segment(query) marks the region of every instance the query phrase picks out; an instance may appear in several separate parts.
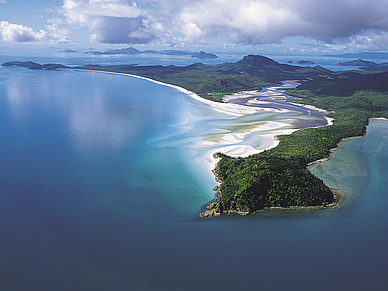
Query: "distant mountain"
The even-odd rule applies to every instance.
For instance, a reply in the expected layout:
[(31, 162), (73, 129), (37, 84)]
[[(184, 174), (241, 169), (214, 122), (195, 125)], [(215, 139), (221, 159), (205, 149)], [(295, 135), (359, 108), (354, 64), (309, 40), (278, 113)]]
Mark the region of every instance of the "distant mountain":
[(89, 51), (85, 53), (88, 54), (103, 55), (124, 54), (128, 54), (132, 55), (139, 54), (153, 54), (174, 55), (185, 55), (190, 56), (196, 58), (204, 59), (213, 58), (217, 58), (219, 57), (214, 54), (208, 53), (206, 53), (202, 51), (198, 53), (194, 52), (175, 50), (166, 50), (160, 51), (150, 50), (140, 51), (132, 47), (120, 49), (112, 50), (108, 50), (103, 52), (101, 51)]
[(346, 58), (361, 59), (387, 59), (388, 61), (388, 52), (361, 52), (359, 53), (352, 53), (338, 54), (334, 54), (324, 55), (327, 57)]

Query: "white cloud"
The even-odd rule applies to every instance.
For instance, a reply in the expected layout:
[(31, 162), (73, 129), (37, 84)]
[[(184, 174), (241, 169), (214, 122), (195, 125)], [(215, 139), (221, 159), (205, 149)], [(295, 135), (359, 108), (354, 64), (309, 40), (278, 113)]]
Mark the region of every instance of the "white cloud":
[(46, 30), (34, 31), (32, 28), (24, 26), (20, 24), (16, 24), (10, 23), (6, 21), (0, 21), (0, 37), (3, 41), (8, 42), (41, 42), (48, 41), (52, 44), (65, 44), (70, 42), (69, 32), (66, 28), (62, 27), (63, 22), (60, 18), (55, 18), (47, 21)]
[(120, 44), (125, 43), (147, 43), (154, 38), (153, 34), (145, 28), (143, 24), (143, 20), (141, 17), (135, 18), (111, 17), (104, 17), (95, 19), (90, 26), (91, 30), (90, 40), (105, 43), (116, 43)]
[[(186, 43), (211, 43), (218, 39), (226, 40), (236, 44), (280, 44), (285, 39), (299, 36), (320, 41), (335, 47), (347, 46), (362, 47), (372, 49), (383, 48), (388, 45), (386, 40), (388, 31), (388, 2), (384, 0), (243, 0), (236, 1), (222, 0), (139, 0), (137, 4), (128, 0), (63, 0), (63, 4), (58, 11), (68, 27), (72, 29), (87, 27), (89, 31), (89, 39), (96, 42), (105, 43), (118, 43), (135, 44), (152, 42), (179, 45)], [(64, 28), (65, 24), (58, 24), (48, 23), (46, 27), (50, 36), (59, 42), (69, 42), (70, 32)]]
[(347, 39), (347, 45), (357, 50), (366, 50), (370, 51), (385, 50), (388, 48), (388, 32), (386, 31), (374, 30), (369, 30), (359, 35), (355, 35)]
[(65, 0), (60, 10), (61, 14), (65, 16), (67, 22), (70, 24), (89, 27), (91, 40), (103, 43), (146, 43), (156, 38), (152, 28), (154, 24), (151, 25), (149, 17), (134, 3), (126, 0)]
[(47, 21), (46, 28), (48, 32), (52, 44), (66, 44), (71, 42), (71, 40), (69, 36), (70, 33), (68, 29), (64, 27), (64, 22), (62, 19), (58, 18), (52, 18)]
[[(160, 12), (154, 12), (154, 16), (167, 27), (173, 27), (181, 32), (187, 41), (197, 43), (205, 42), (218, 36), (225, 35), (232, 43), (251, 44), (260, 44), (279, 43), (287, 37), (301, 36), (333, 44), (344, 40), (348, 45), (359, 43), (360, 39), (356, 40), (360, 35), (364, 42), (366, 35), (372, 38), (369, 42), (385, 44), (384, 35), (388, 30), (388, 2), (384, 0), (319, 0), (315, 1), (307, 0), (241, 0), (237, 1), (223, 0), (183, 0), (179, 1), (165, 0), (153, 0), (153, 3), (158, 3)], [(139, 7), (141, 2), (148, 2), (139, 0)]]
[(44, 40), (47, 36), (47, 32), (43, 30), (36, 32), (32, 28), (17, 24), (13, 24), (6, 21), (0, 21), (0, 34), (3, 41), (12, 42), (40, 42)]
[[(368, 29), (374, 29), (388, 31), (388, 2), (384, 0), (327, 0), (321, 1), (299, 0), (258, 0), (254, 1), (250, 0), (231, 1), (227, 0), (196, 0), (185, 3), (180, 9), (177, 18), (178, 26), (188, 39), (197, 41), (202, 38), (212, 37), (216, 34), (226, 34), (231, 41), (238, 43), (260, 44), (265, 43), (279, 43), (284, 37), (303, 36), (330, 42), (336, 39), (356, 35)], [(194, 31), (201, 31), (200, 35)]]
[(109, 17), (117, 17), (136, 18), (142, 15), (142, 13), (135, 3), (129, 1), (123, 0), (64, 0), (63, 7), (62, 5), (61, 11), (67, 18), (68, 21), (72, 22), (79, 24), (88, 24), (90, 20), (94, 18)]

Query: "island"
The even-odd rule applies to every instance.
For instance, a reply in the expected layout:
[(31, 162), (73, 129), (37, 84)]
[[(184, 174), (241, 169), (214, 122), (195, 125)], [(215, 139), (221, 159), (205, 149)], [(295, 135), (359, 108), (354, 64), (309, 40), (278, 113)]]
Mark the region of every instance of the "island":
[(355, 58), (368, 59), (382, 59), (387, 60), (388, 58), (388, 53), (386, 52), (361, 52), (357, 53), (353, 53), (335, 54), (331, 54), (323, 55), (327, 57), (342, 58), (350, 58), (357, 59)]
[(69, 49), (65, 50), (59, 52), (66, 53), (77, 53), (77, 51)]
[(87, 54), (102, 55), (113, 55), (124, 54), (128, 55), (147, 54), (161, 54), (165, 55), (186, 56), (190, 56), (194, 58), (205, 59), (219, 58), (218, 57), (218, 56), (214, 54), (210, 53), (205, 53), (204, 51), (196, 52), (185, 51), (177, 50), (166, 50), (160, 51), (150, 50), (140, 51), (135, 48), (131, 47), (127, 47), (129, 48), (116, 49), (104, 51), (89, 51), (85, 53)]
[(354, 60), (346, 62), (339, 62), (338, 65), (347, 66), (359, 66), (357, 67), (366, 66), (377, 66), (377, 64), (373, 62), (360, 59), (356, 59), (358, 60)]
[(70, 67), (59, 64), (50, 64), (42, 65), (30, 62), (6, 62), (3, 66), (17, 66), (49, 70), (89, 70), (122, 73), (135, 75), (182, 87), (212, 101), (221, 102), (224, 95), (245, 90), (258, 90), (263, 87), (277, 84), (283, 80), (299, 80), (301, 85), (294, 89), (287, 89), (287, 93), (297, 98), (288, 101), (300, 104), (325, 109), (334, 120), (332, 125), (315, 128), (305, 128), (288, 135), (277, 136), (280, 142), (278, 146), (269, 150), (243, 158), (235, 158), (219, 153), (214, 154), (218, 161), (213, 173), (220, 184), (215, 189), (215, 199), (207, 204), (207, 210), (201, 213), (202, 217), (214, 216), (229, 213), (248, 214), (268, 209), (312, 209), (334, 207), (339, 200), (338, 193), (309, 171), (308, 167), (315, 163), (328, 159), (331, 153), (343, 139), (363, 136), (371, 118), (388, 118), (388, 72), (376, 73), (352, 71), (334, 72), (319, 66), (303, 67), (279, 63), (267, 57), (255, 55), (249, 55), (235, 63), (226, 63), (213, 66), (198, 63), (183, 67), (173, 66), (138, 66), (133, 64), (109, 66), (93, 65)]
[(316, 64), (312, 61), (302, 60), (301, 60), (297, 62), (297, 64), (310, 65)]

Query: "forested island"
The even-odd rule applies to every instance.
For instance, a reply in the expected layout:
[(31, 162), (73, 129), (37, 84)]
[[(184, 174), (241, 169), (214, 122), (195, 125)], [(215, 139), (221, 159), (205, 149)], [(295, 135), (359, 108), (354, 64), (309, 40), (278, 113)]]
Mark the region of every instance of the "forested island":
[(332, 149), (336, 148), (342, 139), (364, 135), (369, 119), (380, 117), (388, 118), (388, 72), (378, 73), (355, 71), (334, 72), (319, 66), (303, 67), (280, 63), (262, 56), (250, 55), (235, 63), (228, 63), (212, 66), (197, 63), (186, 67), (168, 66), (149, 66), (125, 65), (108, 66), (92, 65), (70, 67), (58, 64), (48, 64), (42, 65), (31, 62), (8, 62), (2, 66), (20, 66), (35, 69), (55, 70), (64, 69), (93, 70), (132, 74), (179, 86), (194, 92), (203, 97), (218, 102), (222, 102), (222, 96), (228, 94), (245, 90), (255, 90), (276, 84), (283, 80), (300, 80), (301, 84), (298, 88), (286, 90), (288, 94), (299, 98), (288, 101), (314, 106), (331, 112), (330, 117), (334, 118), (333, 125), (299, 130), (290, 135), (277, 136), (280, 141), (278, 147), (244, 158), (233, 158), (220, 153), (216, 154), (219, 160), (214, 172), (219, 183), (215, 201), (208, 204), (208, 210), (203, 215), (219, 215), (226, 212), (234, 212), (247, 214), (270, 207), (325, 207), (336, 201), (333, 191), (326, 186), (322, 180), (312, 174), (307, 168), (313, 162), (328, 158)]

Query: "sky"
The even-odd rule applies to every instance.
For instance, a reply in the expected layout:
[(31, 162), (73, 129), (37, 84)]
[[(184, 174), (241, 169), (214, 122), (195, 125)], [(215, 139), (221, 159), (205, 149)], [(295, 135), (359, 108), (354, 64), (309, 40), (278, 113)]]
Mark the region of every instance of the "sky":
[(200, 48), (207, 51), (228, 50), (259, 49), (302, 52), (341, 52), (364, 51), (388, 51), (388, 0), (140, 0), (136, 1), (116, 0), (0, 0), (0, 47), (31, 46), (56, 46), (66, 48), (115, 48), (132, 46), (138, 48)]

